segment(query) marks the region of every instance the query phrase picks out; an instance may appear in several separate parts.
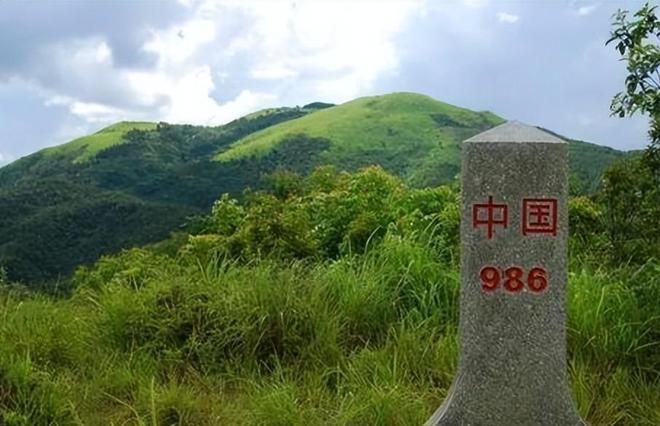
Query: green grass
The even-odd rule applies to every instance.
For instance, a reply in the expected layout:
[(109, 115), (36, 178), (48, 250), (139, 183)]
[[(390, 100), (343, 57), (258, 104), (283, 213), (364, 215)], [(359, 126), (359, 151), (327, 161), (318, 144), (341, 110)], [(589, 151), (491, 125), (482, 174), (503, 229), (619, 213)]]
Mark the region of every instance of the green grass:
[[(367, 255), (346, 257), (332, 263), (278, 262), (264, 261), (249, 266), (216, 259), (204, 263), (174, 259), (137, 249), (104, 261), (76, 277), (80, 289), (72, 298), (60, 300), (16, 295), (6, 290), (0, 292), (0, 385), (0, 418), (4, 424), (274, 425), (420, 425), (444, 399), (456, 371), (458, 349), (456, 336), (458, 271), (432, 257), (430, 249), (414, 239), (387, 242)], [(609, 271), (577, 265), (570, 275), (569, 310), (570, 377), (576, 402), (583, 417), (592, 425), (657, 425), (660, 420), (660, 384), (652, 345), (657, 343), (658, 321), (638, 322), (652, 310), (631, 289), (638, 280), (651, 290), (660, 286), (657, 264), (649, 264), (636, 271), (625, 268)]]
[(337, 106), (317, 111), (304, 117), (280, 124), (247, 136), (216, 156), (218, 161), (228, 161), (246, 157), (264, 155), (287, 137), (302, 134), (315, 138), (326, 138), (332, 142), (331, 151), (339, 155), (344, 151), (378, 149), (385, 147), (394, 148), (401, 145), (416, 146), (424, 151), (453, 142), (453, 138), (433, 118), (433, 114), (443, 118), (447, 125), (469, 128), (489, 127), (504, 121), (490, 112), (477, 113), (437, 101), (427, 96), (410, 93), (396, 93), (383, 96), (365, 97)]
[(60, 154), (73, 154), (74, 156), (73, 163), (84, 163), (101, 151), (123, 142), (123, 137), (129, 130), (151, 130), (156, 128), (156, 123), (144, 122), (129, 122), (125, 121), (114, 124), (88, 136), (81, 137), (63, 145), (47, 149), (43, 151), (45, 155)]

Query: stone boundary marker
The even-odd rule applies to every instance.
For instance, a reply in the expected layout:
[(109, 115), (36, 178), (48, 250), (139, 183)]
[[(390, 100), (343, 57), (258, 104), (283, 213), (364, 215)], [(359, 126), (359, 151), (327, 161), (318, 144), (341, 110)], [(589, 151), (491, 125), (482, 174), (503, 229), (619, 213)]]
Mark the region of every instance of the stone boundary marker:
[(567, 189), (568, 143), (545, 131), (517, 122), (508, 122), (466, 140), (462, 147), (461, 285), (459, 333), (460, 349), (458, 373), (444, 403), (428, 421), (426, 425), (521, 426), (546, 425), (550, 426), (584, 425), (574, 407), (568, 385), (566, 359), (565, 292), (567, 281), (567, 242), (568, 234)]

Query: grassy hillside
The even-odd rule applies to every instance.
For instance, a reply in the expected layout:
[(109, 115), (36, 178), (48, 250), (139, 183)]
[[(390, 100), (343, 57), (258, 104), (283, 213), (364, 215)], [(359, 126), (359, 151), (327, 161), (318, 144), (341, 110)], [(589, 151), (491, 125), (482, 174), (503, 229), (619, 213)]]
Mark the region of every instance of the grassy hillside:
[[(67, 276), (77, 264), (92, 261), (96, 256), (162, 238), (167, 229), (174, 229), (186, 222), (187, 215), (204, 213), (223, 192), (240, 198), (245, 188), (264, 188), (263, 177), (278, 169), (289, 169), (304, 175), (318, 165), (331, 164), (342, 170), (352, 171), (376, 163), (414, 187), (429, 187), (453, 181), (459, 172), (461, 141), (504, 121), (490, 112), (475, 112), (440, 102), (426, 96), (412, 93), (394, 94), (362, 98), (340, 105), (317, 102), (300, 107), (285, 107), (262, 110), (219, 127), (123, 122), (58, 147), (50, 148), (21, 159), (0, 169), (0, 265), (5, 265), (11, 278), (29, 281)], [(604, 167), (623, 152), (580, 142), (571, 142), (571, 165), (579, 190), (588, 191), (597, 188)], [(33, 241), (64, 240), (67, 244), (34, 246)], [(91, 241), (99, 241), (94, 250), (80, 250)], [(108, 229), (104, 221), (118, 224), (114, 231)], [(162, 224), (159, 229), (141, 224)], [(122, 220), (133, 225), (121, 226)], [(109, 209), (108, 215), (99, 206)]]
[[(427, 96), (411, 93), (396, 93), (388, 95), (361, 98), (256, 132), (227, 147), (215, 157), (218, 161), (227, 162), (262, 156), (275, 149), (280, 143), (294, 138), (301, 139), (305, 137), (326, 139), (331, 145), (321, 158), (323, 162), (351, 170), (370, 164), (379, 164), (394, 173), (408, 178), (421, 186), (450, 180), (457, 172), (459, 143), (464, 139), (505, 121), (490, 112), (475, 112), (437, 101)], [(432, 167), (436, 167), (435, 173), (442, 171), (440, 178), (430, 171)]]
[(231, 146), (215, 158), (221, 161), (228, 161), (255, 155), (263, 155), (289, 136), (303, 134), (313, 137), (324, 138), (332, 141), (331, 154), (340, 155), (342, 151), (362, 150), (410, 145), (423, 149), (431, 149), (442, 143), (452, 142), (443, 128), (448, 127), (471, 129), (486, 129), (505, 121), (491, 113), (477, 113), (440, 102), (426, 96), (409, 93), (398, 93), (385, 96), (365, 97), (337, 106), (251, 134)]
[[(414, 186), (431, 186), (451, 181), (459, 173), (460, 155), (460, 142), (505, 120), (490, 112), (476, 112), (437, 101), (427, 96), (411, 93), (396, 93), (387, 95), (361, 98), (270, 127), (247, 136), (235, 143), (222, 148), (214, 159), (226, 163), (239, 160), (257, 159), (277, 149), (283, 142), (313, 138), (327, 140), (329, 147), (319, 158), (323, 163), (332, 164), (347, 170), (354, 170), (370, 164), (379, 164), (389, 171), (403, 177), (406, 182)], [(611, 148), (566, 138), (570, 143), (570, 165), (574, 183), (574, 189), (578, 192), (593, 192), (598, 188), (603, 171), (608, 165), (626, 154)]]
[(152, 130), (156, 128), (156, 123), (142, 122), (120, 122), (103, 129), (91, 135), (82, 137), (65, 144), (42, 151), (45, 155), (64, 154), (72, 154), (74, 157), (73, 162), (76, 163), (87, 161), (103, 150), (124, 142), (124, 135), (132, 130)]

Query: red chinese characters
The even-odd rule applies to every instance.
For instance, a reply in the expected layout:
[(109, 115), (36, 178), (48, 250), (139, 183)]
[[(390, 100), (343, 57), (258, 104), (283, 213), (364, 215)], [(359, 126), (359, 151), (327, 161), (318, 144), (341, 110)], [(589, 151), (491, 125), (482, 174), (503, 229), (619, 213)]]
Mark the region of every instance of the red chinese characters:
[[(535, 234), (542, 234), (556, 236), (557, 232), (558, 206), (557, 199), (551, 198), (524, 198), (522, 201), (522, 206), (520, 215), (521, 219), (521, 231), (524, 236)], [(485, 228), (486, 237), (490, 240), (495, 234), (495, 228), (499, 226), (505, 229), (509, 226), (509, 218), (508, 205), (504, 203), (494, 203), (491, 195), (486, 203), (475, 203), (472, 207), (472, 224), (474, 229)]]
[(538, 234), (548, 234), (556, 236), (557, 232), (557, 199), (524, 198), (522, 204), (522, 229), (523, 235)]
[(492, 238), (494, 234), (494, 227), (500, 225), (506, 228), (508, 224), (508, 206), (505, 204), (499, 204), (493, 203), (493, 197), (489, 195), (488, 204), (474, 204), (472, 212), (472, 222), (474, 228), (478, 228), (481, 226), (486, 226), (488, 239)]
[[(512, 265), (505, 268), (494, 265), (484, 265), (479, 272), (482, 292), (490, 294), (501, 290), (510, 294), (518, 294), (524, 292), (535, 294), (544, 293), (549, 286), (548, 271), (542, 266), (533, 266), (528, 271), (518, 266)], [(554, 198), (523, 198), (520, 207), (520, 231), (523, 236), (538, 234), (555, 237), (557, 233), (558, 223), (558, 201)], [(487, 202), (472, 204), (472, 228), (485, 233), (486, 239), (491, 240), (495, 235), (495, 231), (498, 226), (506, 230), (509, 226), (509, 206), (505, 203), (497, 203), (493, 201), (493, 196), (489, 196)]]

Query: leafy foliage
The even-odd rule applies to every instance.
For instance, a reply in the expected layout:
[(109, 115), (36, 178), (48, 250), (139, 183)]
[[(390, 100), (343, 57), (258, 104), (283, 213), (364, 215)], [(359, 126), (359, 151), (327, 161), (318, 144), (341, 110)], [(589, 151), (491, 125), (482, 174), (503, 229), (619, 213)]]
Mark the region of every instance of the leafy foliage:
[(611, 36), (607, 43), (616, 43), (616, 48), (622, 56), (627, 65), (628, 76), (625, 81), (625, 91), (617, 94), (613, 99), (611, 105), (611, 112), (622, 117), (640, 112), (649, 114), (650, 122), (649, 136), (651, 141), (650, 146), (646, 151), (644, 161), (660, 182), (660, 134), (660, 47), (658, 43), (660, 39), (660, 21), (656, 15), (656, 6), (651, 7), (647, 2), (640, 10), (636, 12), (631, 21), (628, 10), (619, 10), (615, 16)]
[(627, 64), (628, 75), (625, 81), (625, 91), (615, 95), (611, 105), (611, 112), (622, 117), (640, 112), (648, 114), (650, 119), (650, 144), (643, 154), (624, 162), (620, 162), (605, 173), (603, 196), (605, 200), (608, 235), (617, 259), (622, 262), (632, 261), (641, 262), (649, 256), (657, 256), (660, 251), (660, 236), (658, 226), (660, 219), (660, 45), (660, 22), (656, 15), (656, 6), (652, 7), (647, 3), (630, 18), (629, 11), (621, 10), (615, 15), (611, 37), (607, 43), (616, 43), (616, 48)]
[(653, 176), (650, 170), (644, 162), (638, 158), (616, 163), (606, 173), (604, 179), (604, 186), (602, 196), (605, 209), (605, 224), (615, 259), (620, 262), (643, 262), (650, 256), (660, 257), (660, 190), (660, 180)]
[(215, 205), (203, 233), (216, 233), (224, 237), (219, 241), (231, 256), (247, 260), (260, 258), (264, 256), (282, 259), (333, 258), (341, 254), (362, 253), (388, 233), (396, 231), (399, 235), (420, 233), (430, 227), (434, 228), (434, 238), (440, 239), (445, 249), (455, 253), (457, 249), (453, 235), (458, 226), (458, 214), (448, 219), (446, 211), (458, 212), (458, 195), (448, 187), (433, 189), (406, 189), (402, 182), (378, 167), (371, 167), (354, 174), (339, 172), (331, 165), (317, 169), (307, 177), (303, 178), (290, 172), (276, 172), (270, 180), (276, 182), (271, 191), (247, 193), (244, 206), (224, 195)]
[(657, 43), (660, 39), (660, 22), (655, 13), (657, 8), (646, 3), (640, 10), (636, 12), (631, 21), (628, 10), (619, 10), (614, 19), (611, 36), (607, 43), (615, 43), (617, 49), (627, 64), (628, 75), (625, 81), (625, 91), (618, 94), (614, 97), (611, 106), (612, 113), (623, 117), (638, 112), (650, 114), (650, 134), (653, 149), (649, 150), (656, 168), (660, 166), (660, 106), (660, 47)]
[[(110, 424), (421, 425), (447, 393), (457, 366), (459, 190), (453, 185), (426, 187), (452, 182), (458, 170), (459, 141), (501, 121), (491, 113), (475, 113), (409, 94), (361, 99), (342, 106), (314, 103), (302, 107), (264, 110), (218, 128), (122, 123), (84, 139), (30, 156), (0, 170), (0, 423), (9, 425)], [(570, 146), (574, 196), (569, 202), (571, 255), (568, 300), (571, 387), (581, 415), (591, 424), (660, 425), (660, 310), (660, 206), (657, 168), (652, 155), (629, 158), (609, 168), (599, 192), (600, 172), (621, 153), (574, 140)], [(618, 15), (613, 36), (629, 63), (628, 92), (615, 99), (614, 109), (625, 115), (638, 108), (651, 113), (651, 139), (657, 142), (657, 93), (648, 88), (657, 50), (644, 44), (647, 34), (659, 34), (653, 8), (645, 6), (630, 23), (625, 12)], [(126, 250), (77, 269), (66, 291), (53, 297), (15, 283), (16, 278), (39, 281), (59, 275), (110, 251), (160, 240), (193, 212), (187, 228), (154, 245)]]

